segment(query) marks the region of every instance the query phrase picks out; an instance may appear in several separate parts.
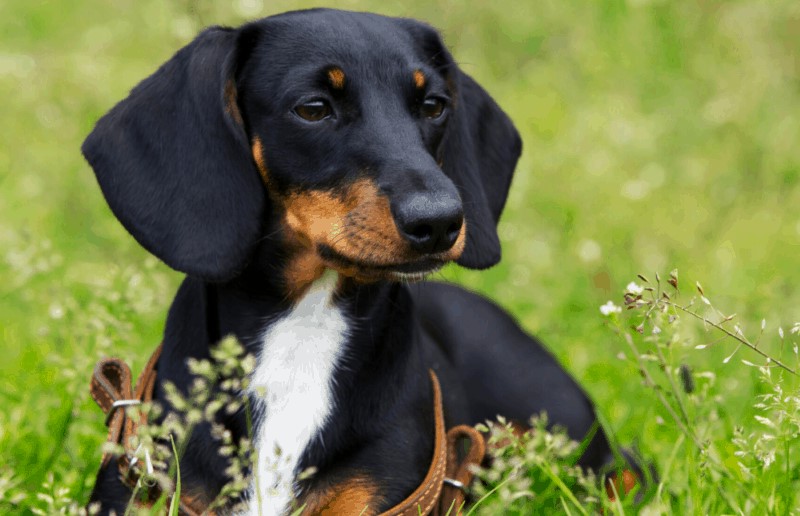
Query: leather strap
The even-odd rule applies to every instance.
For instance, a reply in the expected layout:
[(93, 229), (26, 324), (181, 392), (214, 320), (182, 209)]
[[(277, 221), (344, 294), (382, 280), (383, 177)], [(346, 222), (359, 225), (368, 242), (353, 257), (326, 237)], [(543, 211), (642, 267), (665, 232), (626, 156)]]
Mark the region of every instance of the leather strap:
[[(107, 441), (119, 445), (123, 440), (123, 427), (126, 421), (125, 411), (116, 409), (114, 404), (123, 400), (132, 400), (131, 385), (131, 371), (124, 361), (114, 358), (107, 358), (99, 361), (95, 366), (90, 385), (90, 392), (93, 398), (107, 416), (106, 423), (109, 429)], [(112, 457), (111, 453), (105, 452), (102, 459), (101, 467), (106, 467)]]
[[(450, 429), (447, 434), (447, 470), (440, 502), (438, 515), (461, 515), (465, 501), (466, 490), (471, 484), (474, 474), (474, 468), (479, 467), (485, 457), (485, 442), (481, 433), (471, 426), (465, 425), (460, 425)], [(463, 459), (459, 460), (459, 444), (465, 439), (469, 442), (469, 447)]]
[[(116, 358), (104, 358), (96, 364), (90, 384), (90, 394), (107, 416), (106, 423), (109, 427), (108, 442), (122, 445), (124, 453), (119, 459), (125, 462), (126, 470), (134, 453), (132, 438), (137, 434), (138, 426), (146, 423), (146, 415), (142, 412), (137, 421), (126, 416), (125, 407), (152, 401), (154, 387), (157, 374), (157, 362), (163, 346), (159, 345), (151, 356), (144, 368), (133, 390), (131, 386), (132, 378), (130, 368), (123, 360)], [(111, 460), (111, 454), (105, 453), (103, 459), (103, 467)]]
[[(472, 466), (480, 464), (484, 457), (485, 447), (483, 437), (474, 429), (465, 425), (454, 427), (446, 435), (440, 383), (431, 369), (429, 373), (433, 389), (434, 429), (434, 452), (428, 472), (419, 486), (403, 501), (379, 516), (411, 516), (449, 514), (460, 514), (465, 497), (464, 490), (472, 480)], [(137, 435), (138, 426), (146, 423), (146, 415), (142, 412), (136, 421), (126, 416), (124, 407), (151, 401), (157, 375), (157, 364), (162, 348), (160, 344), (143, 369), (135, 388), (131, 390), (131, 372), (127, 364), (120, 359), (110, 358), (100, 360), (95, 367), (90, 386), (91, 395), (107, 416), (108, 442), (122, 445), (124, 452), (117, 460), (122, 481), (133, 489), (141, 475), (140, 466), (133, 461), (136, 451), (133, 447), (133, 437)], [(180, 514), (188, 516), (212, 514), (200, 501), (183, 494), (180, 500)], [(463, 460), (459, 461), (458, 444), (465, 438), (470, 441), (470, 448)], [(113, 456), (107, 452), (102, 458), (102, 467), (106, 466)], [(155, 500), (158, 493), (150, 492), (150, 500)]]
[(442, 489), (445, 475), (447, 456), (444, 418), (440, 385), (434, 372), (430, 369), (429, 373), (433, 387), (435, 432), (433, 457), (428, 471), (419, 487), (398, 505), (383, 513), (379, 516), (417, 516), (430, 514), (439, 499)]
[[(157, 375), (157, 366), (163, 345), (159, 345), (148, 360), (133, 389), (130, 367), (122, 360), (117, 358), (104, 358), (96, 364), (90, 384), (90, 394), (107, 416), (106, 423), (109, 427), (108, 442), (122, 445), (123, 453), (117, 457), (117, 464), (122, 482), (133, 490), (141, 476), (141, 465), (134, 461), (136, 450), (133, 445), (139, 426), (147, 424), (147, 414), (141, 410), (137, 419), (129, 418), (125, 412), (126, 407), (133, 406), (152, 401)], [(179, 502), (180, 514), (186, 516), (198, 516), (202, 514), (214, 514), (207, 511), (193, 498), (187, 495), (182, 495)], [(148, 501), (140, 505), (148, 507), (158, 498), (158, 493), (151, 488)], [(103, 457), (101, 467), (105, 467), (114, 456), (106, 451)]]

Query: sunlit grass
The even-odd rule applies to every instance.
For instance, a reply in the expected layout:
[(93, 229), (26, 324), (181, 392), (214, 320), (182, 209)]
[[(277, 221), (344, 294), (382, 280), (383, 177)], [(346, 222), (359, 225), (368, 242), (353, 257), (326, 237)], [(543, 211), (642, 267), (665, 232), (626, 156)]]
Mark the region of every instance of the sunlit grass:
[[(643, 385), (636, 365), (617, 356), (629, 352), (597, 309), (611, 298), (620, 305), (624, 288), (635, 274), (679, 268), (684, 277), (702, 279), (714, 301), (741, 316), (740, 325), (751, 334), (765, 318), (772, 332), (800, 320), (800, 145), (800, 61), (798, 55), (800, 8), (796, 1), (672, 2), (649, 1), (515, 2), (436, 0), (397, 3), (351, 0), (329, 5), (415, 17), (439, 27), (462, 67), (478, 79), (514, 119), (526, 143), (500, 230), (505, 247), (502, 265), (482, 273), (449, 268), (443, 275), (486, 293), (515, 314), (529, 331), (537, 333), (586, 388), (621, 443), (634, 443), (664, 471), (662, 492), (673, 510), (710, 507), (704, 497), (718, 496), (696, 465), (653, 390)], [(310, 2), (239, 0), (234, 2), (86, 1), (61, 4), (12, 0), (0, 3), (0, 115), (3, 121), (0, 167), (0, 511), (12, 512), (85, 503), (97, 467), (104, 434), (101, 414), (89, 398), (87, 385), (95, 359), (110, 352), (130, 360), (137, 372), (160, 339), (165, 314), (180, 277), (146, 255), (113, 218), (78, 147), (96, 119), (206, 24), (237, 24), (248, 18), (314, 5)], [(715, 428), (731, 442), (762, 431), (755, 396), (766, 392), (759, 370), (723, 360), (734, 350), (728, 345), (702, 350), (674, 346), (671, 361), (715, 374), (715, 387), (725, 395), (716, 412)], [(797, 478), (787, 475), (786, 489), (797, 489)]]

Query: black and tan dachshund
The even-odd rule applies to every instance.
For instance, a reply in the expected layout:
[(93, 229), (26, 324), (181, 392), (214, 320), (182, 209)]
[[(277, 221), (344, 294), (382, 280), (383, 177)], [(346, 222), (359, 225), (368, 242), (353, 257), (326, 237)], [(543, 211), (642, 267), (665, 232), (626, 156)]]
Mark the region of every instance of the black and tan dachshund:
[[(370, 515), (394, 506), (423, 482), (434, 444), (430, 370), (434, 370), (442, 386), (446, 426), (478, 423), (501, 415), (521, 423), (542, 411), (579, 441), (596, 425), (593, 406), (582, 390), (544, 348), (492, 302), (453, 285), (415, 282), (452, 261), (470, 269), (485, 269), (499, 262), (502, 251), (496, 230), (522, 144), (510, 119), (475, 81), (459, 69), (435, 30), (415, 20), (322, 9), (281, 14), (235, 28), (208, 28), (137, 87), (98, 122), (82, 147), (112, 211), (139, 243), (171, 267), (186, 274), (168, 314), (154, 397), (164, 403), (164, 381), (189, 390), (188, 358), (204, 359), (222, 337), (233, 334), (258, 358), (249, 394), (256, 408), (253, 441), (258, 452), (252, 474), (256, 479), (241, 500), (248, 514), (284, 514), (299, 501), (312, 510), (350, 485), (351, 495)], [(206, 426), (194, 431), (180, 464), (183, 491), (208, 504), (227, 481), (225, 460)], [(101, 469), (92, 498), (121, 514), (131, 495), (112, 465)], [(597, 470), (613, 459), (605, 434), (596, 432), (579, 463)], [(248, 432), (244, 412), (219, 418), (236, 439)], [(298, 482), (296, 475), (312, 465), (317, 474)]]

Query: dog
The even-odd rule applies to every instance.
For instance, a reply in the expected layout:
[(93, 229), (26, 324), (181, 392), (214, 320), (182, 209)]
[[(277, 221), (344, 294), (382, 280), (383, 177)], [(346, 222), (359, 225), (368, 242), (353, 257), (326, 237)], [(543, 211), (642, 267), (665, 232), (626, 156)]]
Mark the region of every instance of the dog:
[[(536, 339), (525, 334), (510, 316), (486, 299), (454, 285), (418, 281), (451, 262), (470, 269), (487, 269), (500, 261), (501, 248), (496, 228), (523, 144), (514, 125), (486, 91), (458, 67), (436, 30), (421, 22), (372, 14), (318, 9), (276, 15), (235, 28), (212, 27), (202, 32), (98, 121), (82, 148), (113, 213), (144, 248), (185, 276), (168, 313), (153, 398), (166, 405), (164, 386), (168, 381), (187, 393), (192, 380), (186, 359), (209, 359), (209, 349), (225, 336), (233, 335), (258, 358), (248, 393), (254, 406), (255, 480), (242, 498), (243, 514), (285, 514), (300, 503), (310, 512), (346, 513), (338, 501), (344, 492), (356, 514), (377, 514), (397, 505), (423, 481), (435, 446), (431, 369), (439, 380), (446, 427), (473, 425), (501, 415), (522, 425), (541, 411), (578, 441), (596, 429), (596, 414), (586, 394)], [(180, 461), (182, 490), (208, 504), (228, 480), (225, 461), (206, 426), (193, 432)], [(132, 495), (112, 465), (100, 470), (91, 499), (121, 514)], [(595, 471), (614, 460), (606, 435), (597, 429), (578, 463)], [(241, 412), (220, 419), (236, 439), (248, 433), (245, 414)], [(317, 473), (301, 480), (295, 475), (313, 465)], [(276, 449), (285, 461), (275, 470)]]

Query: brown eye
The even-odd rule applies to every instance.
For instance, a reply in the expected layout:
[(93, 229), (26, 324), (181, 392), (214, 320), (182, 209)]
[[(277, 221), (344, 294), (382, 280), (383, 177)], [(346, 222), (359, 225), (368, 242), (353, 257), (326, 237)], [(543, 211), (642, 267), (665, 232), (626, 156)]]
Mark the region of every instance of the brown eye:
[(428, 97), (423, 102), (421, 109), (421, 115), (429, 119), (437, 119), (442, 116), (445, 109), (445, 103), (442, 99), (435, 97)]
[(328, 102), (321, 100), (313, 100), (299, 105), (294, 108), (295, 114), (307, 121), (316, 122), (329, 118), (332, 114), (332, 110)]

